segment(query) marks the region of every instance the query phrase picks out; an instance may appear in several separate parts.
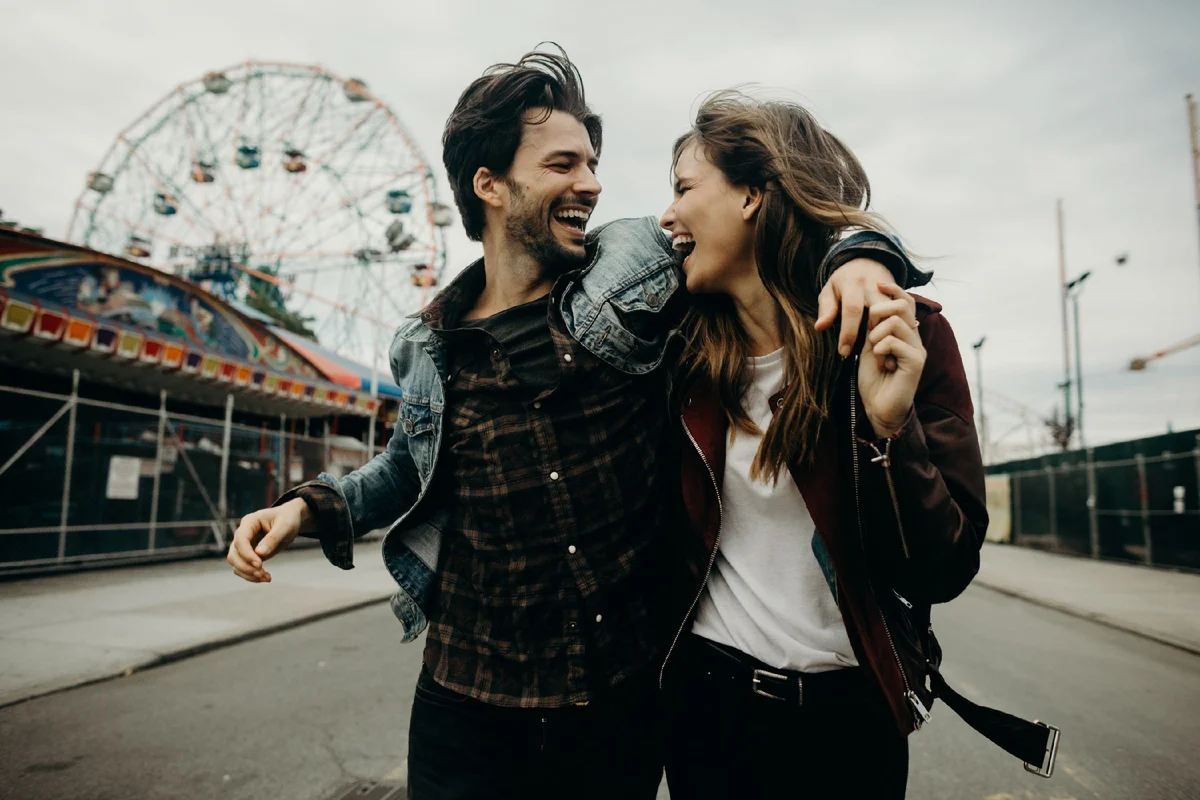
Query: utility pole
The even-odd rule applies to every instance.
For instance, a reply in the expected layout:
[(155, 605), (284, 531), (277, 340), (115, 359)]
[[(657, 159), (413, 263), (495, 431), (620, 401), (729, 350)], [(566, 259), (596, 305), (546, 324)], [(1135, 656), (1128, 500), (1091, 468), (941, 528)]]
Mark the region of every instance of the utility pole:
[(1075, 422), (1075, 427), (1078, 432), (1080, 449), (1086, 448), (1083, 426), (1083, 388), (1081, 358), (1079, 306), (1079, 295), (1082, 290), (1082, 285), (1091, 276), (1091, 271), (1087, 271), (1065, 285), (1065, 291), (1071, 297), (1074, 323), (1075, 356), (1077, 412)]
[(1067, 433), (1066, 440), (1063, 445), (1063, 450), (1070, 450), (1069, 436), (1072, 429), (1071, 377), (1070, 351), (1067, 309), (1068, 294), (1066, 273), (1064, 228), (1063, 221), (1063, 202), (1059, 198), (1056, 204), (1059, 253), (1059, 286), (1062, 330), (1064, 377), (1063, 385), (1064, 395), (1065, 429)]
[(986, 418), (984, 410), (984, 402), (983, 379), (981, 356), (982, 349), (987, 337), (983, 336), (971, 346), (974, 348), (977, 371), (977, 387), (979, 414), (979, 425), (981, 448), (981, 457), (984, 463), (987, 463), (988, 442), (986, 428)]
[(1197, 211), (1197, 217), (1198, 233), (1200, 233), (1200, 125), (1197, 118), (1197, 105), (1191, 93), (1185, 96), (1188, 109), (1190, 137), (1191, 144)]

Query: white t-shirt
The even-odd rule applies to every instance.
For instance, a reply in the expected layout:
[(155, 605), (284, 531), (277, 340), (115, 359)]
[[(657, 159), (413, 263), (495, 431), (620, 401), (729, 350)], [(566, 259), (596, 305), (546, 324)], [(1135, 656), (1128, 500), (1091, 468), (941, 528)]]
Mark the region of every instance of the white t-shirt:
[[(829, 562), (801, 494), (790, 474), (784, 470), (776, 483), (750, 480), (750, 468), (763, 437), (730, 429), (722, 491), (723, 516), (719, 549), (693, 628), (694, 634), (732, 647), (776, 668), (812, 672), (858, 666), (834, 594), (814, 548)], [(783, 349), (766, 356), (748, 359), (753, 377), (741, 401), (749, 417), (765, 432), (772, 418), (768, 399), (783, 387)]]

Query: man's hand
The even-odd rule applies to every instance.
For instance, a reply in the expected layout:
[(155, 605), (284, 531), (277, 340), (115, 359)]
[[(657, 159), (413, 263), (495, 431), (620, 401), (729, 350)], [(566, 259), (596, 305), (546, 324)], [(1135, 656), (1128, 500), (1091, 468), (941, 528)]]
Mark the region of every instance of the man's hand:
[(263, 562), (286, 549), (302, 530), (309, 530), (313, 522), (307, 503), (302, 499), (296, 498), (280, 506), (256, 511), (242, 518), (231, 543), (226, 560), (233, 568), (235, 574), (250, 582), (271, 582), (271, 575), (263, 569)]
[(857, 258), (846, 263), (837, 269), (819, 294), (818, 316), (815, 326), (818, 331), (829, 329), (838, 318), (839, 308), (841, 312), (841, 325), (837, 351), (843, 357), (850, 356), (856, 341), (865, 310), (874, 305), (888, 302), (892, 299), (879, 290), (880, 283), (894, 285), (895, 281), (889, 270), (878, 262), (864, 258)]

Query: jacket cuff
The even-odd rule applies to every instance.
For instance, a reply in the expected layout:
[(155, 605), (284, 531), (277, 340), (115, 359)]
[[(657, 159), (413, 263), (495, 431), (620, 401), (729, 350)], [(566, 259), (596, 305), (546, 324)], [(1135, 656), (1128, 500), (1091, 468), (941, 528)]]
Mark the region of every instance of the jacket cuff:
[(304, 483), (284, 493), (272, 506), (278, 506), (298, 497), (304, 500), (316, 524), (317, 532), (313, 534), (300, 534), (310, 538), (317, 538), (327, 559), (335, 566), (347, 570), (353, 568), (353, 529), (348, 505), (339, 492), (327, 483), (318, 480)]
[(906, 290), (926, 285), (932, 278), (932, 273), (920, 270), (913, 264), (896, 237), (876, 231), (860, 231), (840, 241), (831, 254), (824, 270), (822, 285), (831, 277), (835, 270), (849, 261), (858, 258), (868, 258), (881, 264), (890, 271), (897, 284)]

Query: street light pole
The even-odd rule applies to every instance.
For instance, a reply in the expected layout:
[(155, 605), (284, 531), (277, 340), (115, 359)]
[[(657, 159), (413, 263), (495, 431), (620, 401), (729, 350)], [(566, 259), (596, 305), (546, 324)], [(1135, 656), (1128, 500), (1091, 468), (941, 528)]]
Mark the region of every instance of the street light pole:
[(986, 465), (987, 459), (988, 442), (986, 428), (986, 418), (984, 408), (984, 399), (981, 356), (981, 351), (986, 339), (985, 335), (972, 345), (974, 350), (977, 370), (977, 388), (979, 412), (979, 424), (982, 460)]

